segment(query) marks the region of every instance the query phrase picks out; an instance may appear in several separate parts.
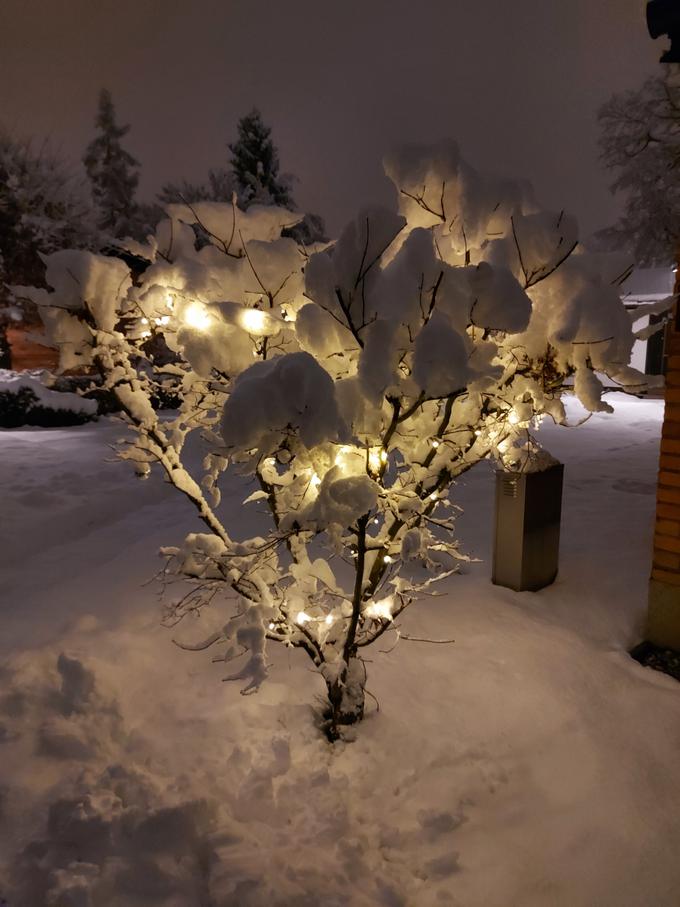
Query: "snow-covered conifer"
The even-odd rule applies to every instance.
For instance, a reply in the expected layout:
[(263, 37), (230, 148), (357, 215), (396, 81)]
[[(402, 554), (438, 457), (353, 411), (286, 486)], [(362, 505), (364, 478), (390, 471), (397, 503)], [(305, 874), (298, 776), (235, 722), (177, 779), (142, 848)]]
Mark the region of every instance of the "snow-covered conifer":
[(117, 125), (114, 105), (109, 91), (104, 89), (100, 92), (95, 123), (98, 133), (87, 148), (83, 160), (91, 185), (93, 198), (98, 211), (98, 224), (101, 230), (112, 237), (121, 238), (135, 233), (135, 194), (138, 181), (137, 160), (121, 146), (121, 140), (129, 131), (130, 127)]
[(259, 110), (255, 108), (239, 120), (237, 127), (238, 137), (237, 141), (228, 147), (232, 154), (230, 161), (235, 178), (241, 205), (246, 208), (251, 204), (272, 204), (288, 207), (292, 202), (288, 185), (279, 174), (279, 162), (277, 150), (271, 138), (271, 129), (264, 124)]
[[(58, 252), (48, 258), (50, 292), (33, 291), (65, 367), (77, 360), (96, 362), (119, 400), (132, 434), (122, 453), (143, 476), (154, 466), (193, 504), (204, 527), (165, 550), (166, 575), (191, 583), (191, 591), (167, 603), (172, 623), (228, 591), (237, 598), (224, 627), (190, 649), (222, 644), (217, 660), (230, 665), (225, 679), (241, 681), (244, 694), (258, 689), (268, 674), (266, 645), (275, 642), (307, 652), (328, 691), (323, 727), (331, 740), (363, 715), (367, 648), (386, 634), (399, 641), (399, 616), (465, 560), (455, 535), (456, 507), (449, 493), (459, 476), (489, 456), (512, 468), (530, 468), (538, 450), (530, 429), (536, 416), (565, 420), (561, 395), (568, 378), (575, 378), (575, 393), (590, 411), (608, 410), (598, 371), (625, 390), (639, 390), (646, 378), (628, 366), (634, 336), (616, 285), (626, 268), (620, 256), (591, 255), (580, 245), (573, 217), (539, 209), (525, 185), (482, 176), (462, 160), (454, 143), (407, 148), (390, 155), (384, 165), (398, 192), (399, 210), (363, 209), (331, 246), (313, 252), (280, 234), (292, 215), (283, 207), (201, 202), (169, 206), (148, 254), (153, 262), (134, 285), (124, 262), (82, 252)], [(164, 369), (182, 401), (174, 419), (158, 418), (151, 404), (157, 378), (146, 359), (147, 339), (160, 331), (178, 358)], [(265, 508), (269, 525), (250, 537), (223, 522), (219, 506), (227, 472), (244, 478), (244, 507)], [(186, 443), (194, 434), (205, 447), (199, 469)], [(195, 226), (207, 240), (198, 247)]]

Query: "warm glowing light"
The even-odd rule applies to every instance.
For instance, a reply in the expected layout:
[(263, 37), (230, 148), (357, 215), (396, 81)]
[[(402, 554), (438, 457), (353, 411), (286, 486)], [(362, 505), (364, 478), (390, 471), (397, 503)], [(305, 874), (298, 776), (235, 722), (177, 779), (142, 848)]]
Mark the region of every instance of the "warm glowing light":
[(436, 439), (434, 439), (433, 441), (432, 439), (431, 446), (435, 449), (437, 449), (440, 445), (440, 441)]
[(264, 461), (264, 465), (270, 467), (274, 467), (276, 462), (274, 457), (266, 457)]
[(508, 422), (513, 425), (517, 425), (520, 421), (520, 417), (517, 412), (513, 409), (511, 409), (508, 416)]
[(325, 623), (329, 626), (333, 624), (334, 620), (333, 615), (329, 614), (328, 614), (325, 619)]
[(379, 517), (378, 519), (377, 517), (373, 519), (373, 523), (377, 525), (378, 523), (379, 525)]
[(295, 620), (298, 625), (303, 625), (311, 621), (312, 619), (306, 612), (300, 611), (297, 615)]
[(385, 554), (383, 558), (384, 562), (387, 563), (391, 563), (393, 562), (393, 558), (388, 554)]
[(314, 473), (312, 476), (311, 481), (311, 485), (314, 487), (318, 487), (321, 483), (322, 481), (318, 474)]
[(429, 495), (429, 499), (432, 501), (433, 501), (437, 500), (438, 496), (438, 493), (435, 491)]
[(144, 339), (151, 337), (151, 331), (147, 330), (141, 332), (141, 337)]
[(270, 622), (268, 626), (269, 630), (271, 630), (275, 629), (275, 624), (272, 622)]
[(382, 466), (387, 463), (388, 457), (387, 451), (383, 449), (373, 449), (369, 451), (368, 461), (369, 469), (373, 472), (379, 472)]
[(392, 610), (393, 602), (392, 598), (389, 597), (379, 601), (373, 601), (369, 603), (365, 610), (365, 614), (370, 617), (378, 619), (382, 619), (390, 621), (392, 620)]
[(478, 429), (474, 431), (475, 436), (479, 437), (482, 433), (481, 430)]
[(149, 323), (149, 319), (145, 317), (144, 316), (141, 320), (141, 324), (146, 325), (150, 324)]
[(341, 467), (346, 465), (346, 455), (351, 452), (351, 447), (347, 445), (342, 445), (338, 450), (335, 459), (335, 465)]
[(211, 317), (205, 306), (198, 302), (194, 302), (187, 307), (184, 313), (184, 320), (187, 325), (198, 330), (202, 331), (207, 329), (211, 321)]
[(244, 308), (240, 315), (240, 320), (243, 327), (251, 334), (261, 334), (266, 328), (268, 321), (268, 317), (266, 313), (258, 309)]

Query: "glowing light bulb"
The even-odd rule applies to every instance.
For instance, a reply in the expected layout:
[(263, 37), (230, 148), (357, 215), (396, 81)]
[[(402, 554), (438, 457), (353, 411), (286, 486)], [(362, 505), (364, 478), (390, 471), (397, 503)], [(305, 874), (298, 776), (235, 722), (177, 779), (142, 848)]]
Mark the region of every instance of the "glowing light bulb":
[(393, 558), (389, 554), (385, 554), (383, 558), (385, 564), (386, 563), (391, 563), (393, 562)]
[(373, 472), (379, 472), (382, 466), (387, 463), (388, 459), (387, 451), (383, 449), (373, 449), (369, 451), (368, 461), (369, 469)]
[(432, 439), (431, 446), (435, 449), (437, 449), (440, 445), (440, 441), (436, 439), (434, 439), (433, 441)]
[(144, 316), (141, 320), (141, 324), (146, 325), (150, 324), (149, 323), (149, 319), (145, 317)]
[(346, 455), (350, 453), (351, 447), (347, 445), (343, 445), (339, 448), (335, 458), (335, 465), (341, 467), (346, 465)]
[(481, 430), (478, 429), (474, 431), (474, 435), (478, 437), (481, 436), (482, 433)]
[(211, 317), (205, 306), (198, 302), (192, 302), (186, 309), (184, 313), (184, 321), (188, 326), (200, 331), (206, 330), (209, 326), (211, 321)]
[(373, 523), (377, 525), (378, 523), (379, 525), (379, 517), (378, 519), (377, 517), (373, 519)]
[(435, 491), (429, 495), (429, 499), (432, 501), (433, 501), (437, 500), (438, 496), (438, 493)]
[(262, 333), (266, 327), (269, 319), (266, 313), (258, 309), (244, 308), (240, 315), (240, 321), (245, 330), (254, 335)]
[(325, 619), (325, 623), (329, 626), (333, 624), (334, 623), (334, 619), (332, 615), (328, 614)]
[(306, 612), (300, 611), (297, 615), (295, 619), (298, 625), (303, 625), (311, 621), (312, 619)]
[(147, 330), (141, 332), (141, 337), (144, 339), (151, 337), (151, 331)]
[(275, 629), (275, 624), (272, 622), (270, 622), (268, 626), (269, 630), (271, 630)]
[(382, 619), (390, 621), (392, 620), (392, 611), (393, 601), (391, 597), (389, 597), (379, 601), (373, 601), (369, 603), (365, 610), (365, 614), (370, 617), (378, 619)]

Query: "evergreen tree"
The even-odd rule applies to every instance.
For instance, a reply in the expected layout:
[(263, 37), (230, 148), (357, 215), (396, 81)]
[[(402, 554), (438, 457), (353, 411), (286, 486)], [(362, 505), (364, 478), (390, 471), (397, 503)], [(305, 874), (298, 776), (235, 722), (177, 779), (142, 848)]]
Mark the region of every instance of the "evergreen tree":
[(249, 113), (240, 119), (237, 126), (238, 141), (228, 146), (232, 154), (230, 161), (235, 178), (241, 206), (247, 208), (251, 203), (274, 204), (289, 208), (294, 204), (286, 181), (279, 174), (279, 164), (278, 153), (271, 139), (271, 130), (263, 123), (260, 112), (255, 108)]
[(83, 161), (92, 186), (93, 197), (99, 213), (98, 226), (104, 231), (115, 237), (134, 235), (136, 210), (135, 195), (138, 179), (135, 169), (139, 166), (138, 161), (121, 146), (121, 139), (128, 133), (130, 126), (117, 126), (114, 106), (109, 90), (103, 89), (100, 94), (97, 116), (95, 122), (98, 134), (88, 146)]

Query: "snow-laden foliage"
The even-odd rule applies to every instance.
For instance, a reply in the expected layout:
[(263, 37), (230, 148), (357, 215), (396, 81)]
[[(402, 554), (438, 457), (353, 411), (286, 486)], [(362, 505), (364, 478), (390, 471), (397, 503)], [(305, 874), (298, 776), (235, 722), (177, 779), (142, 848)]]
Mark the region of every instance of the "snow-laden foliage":
[[(572, 376), (576, 394), (589, 411), (608, 410), (598, 372), (627, 389), (639, 389), (645, 378), (628, 366), (634, 337), (616, 285), (625, 268), (618, 257), (593, 256), (578, 245), (576, 223), (566, 213), (540, 211), (525, 185), (484, 177), (460, 159), (455, 144), (405, 148), (387, 158), (386, 170), (398, 190), (399, 210), (364, 209), (332, 245), (309, 250), (280, 235), (292, 216), (282, 208), (217, 204), (171, 205), (148, 252), (149, 268), (133, 280), (124, 263), (83, 252), (61, 252), (49, 257), (47, 279), (54, 292), (32, 291), (66, 368), (77, 362), (95, 364), (118, 397), (135, 436), (121, 453), (144, 475), (155, 464), (194, 504), (206, 528), (166, 551), (168, 574), (192, 579), (195, 588), (171, 609), (176, 621), (225, 588), (236, 592), (235, 614), (221, 630), (195, 648), (222, 643), (221, 661), (241, 660), (227, 677), (243, 682), (243, 692), (255, 691), (267, 676), (266, 644), (273, 641), (304, 649), (324, 678), (328, 693), (326, 733), (332, 738), (363, 713), (365, 674), (364, 649), (388, 631), (400, 634), (396, 622), (402, 611), (456, 569), (460, 559), (449, 492), (456, 478), (484, 458), (495, 457), (511, 468), (530, 468), (536, 447), (528, 431), (534, 418), (564, 420), (561, 391)], [(271, 530), (258, 537), (238, 538), (239, 527), (222, 524), (219, 507), (223, 474), (231, 468), (256, 485), (243, 506), (267, 506), (271, 516)], [(182, 401), (175, 418), (160, 420), (150, 402), (157, 381), (172, 381)], [(161, 333), (175, 358), (160, 374), (149, 357), (150, 339)], [(207, 447), (201, 470), (191, 471), (185, 445), (195, 432)]]

